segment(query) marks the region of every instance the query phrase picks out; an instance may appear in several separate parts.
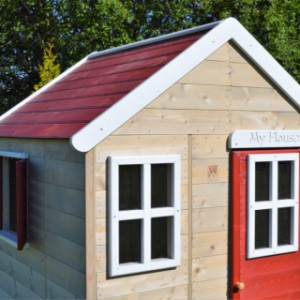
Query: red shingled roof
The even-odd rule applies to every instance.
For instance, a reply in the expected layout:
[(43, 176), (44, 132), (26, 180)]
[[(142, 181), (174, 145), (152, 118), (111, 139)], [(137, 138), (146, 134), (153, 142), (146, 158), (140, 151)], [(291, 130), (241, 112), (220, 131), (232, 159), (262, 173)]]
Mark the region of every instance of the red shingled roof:
[(80, 129), (97, 117), (165, 65), (203, 35), (204, 31), (177, 37), (163, 39), (156, 42), (127, 48), (101, 54), (101, 52), (93, 58), (88, 59), (82, 64), (40, 93), (38, 93), (18, 108), (7, 115), (0, 122), (0, 136), (5, 137), (50, 138), (69, 138)]

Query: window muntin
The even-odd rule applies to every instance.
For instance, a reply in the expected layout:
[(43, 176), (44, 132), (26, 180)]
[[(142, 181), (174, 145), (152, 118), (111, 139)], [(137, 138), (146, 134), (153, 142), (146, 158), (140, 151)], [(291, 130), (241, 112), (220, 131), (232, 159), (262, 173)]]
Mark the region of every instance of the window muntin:
[(120, 157), (110, 157), (109, 162), (109, 276), (116, 276), (175, 267), (180, 264), (180, 157), (176, 155), (164, 156)]
[(295, 153), (287, 154), (252, 154), (248, 155), (248, 222), (247, 238), (248, 240), (247, 253), (248, 258), (252, 258), (278, 254), (292, 252), (298, 250), (298, 209), (299, 187), (299, 155)]

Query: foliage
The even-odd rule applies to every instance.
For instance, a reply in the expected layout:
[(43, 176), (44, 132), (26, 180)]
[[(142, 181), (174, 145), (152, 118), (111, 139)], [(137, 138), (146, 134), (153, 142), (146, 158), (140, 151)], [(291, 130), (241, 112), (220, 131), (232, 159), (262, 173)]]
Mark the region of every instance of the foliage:
[(55, 78), (60, 74), (60, 69), (59, 64), (56, 63), (56, 61), (57, 55), (54, 55), (52, 51), (53, 45), (49, 43), (47, 48), (44, 49), (44, 51), (43, 64), (38, 66), (39, 70), (40, 81), (39, 83), (34, 85), (34, 90), (36, 91), (37, 90)]
[(29, 0), (16, 0), (12, 1), (0, 0), (0, 21), (1, 25), (0, 44), (0, 114), (30, 94), (34, 85), (39, 82), (39, 66), (43, 61), (43, 51), (46, 47), (48, 42), (55, 44), (53, 51), (58, 54), (57, 59), (62, 72), (83, 57), (95, 50), (100, 50), (167, 33), (199, 25), (232, 16), (238, 19), (299, 82), (300, 74), (299, 61), (300, 1), (288, 0), (172, 0)]

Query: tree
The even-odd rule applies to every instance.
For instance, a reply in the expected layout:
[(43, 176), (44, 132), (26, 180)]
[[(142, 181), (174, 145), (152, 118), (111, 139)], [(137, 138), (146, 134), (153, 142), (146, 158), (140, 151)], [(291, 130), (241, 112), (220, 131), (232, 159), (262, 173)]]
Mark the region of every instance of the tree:
[(12, 1), (0, 0), (0, 21), (1, 25), (0, 44), (0, 113), (4, 111), (29, 95), (39, 80), (39, 71), (38, 67), (43, 61), (43, 51), (46, 47), (46, 41), (55, 41), (55, 51), (58, 55), (57, 61), (63, 71), (88, 54), (96, 50), (106, 49), (138, 40), (184, 29), (232, 16), (238, 19), (296, 79), (300, 81), (299, 40), (300, 32), (300, 1), (284, 0), (168, 0), (31, 0), (16, 0)]
[(1, 25), (0, 46), (0, 113), (2, 113), (22, 100), (32, 92), (34, 85), (39, 82), (39, 67), (43, 62), (43, 51), (47, 46), (46, 41), (55, 41), (55, 48), (57, 55), (57, 61), (63, 71), (88, 54), (93, 51), (116, 46), (133, 41), (127, 35), (127, 27), (130, 14), (119, 0), (88, 0), (84, 1), (78, 0), (16, 0), (12, 1), (0, 0), (0, 21)]
[(39, 83), (34, 85), (34, 91), (36, 91), (43, 86), (55, 78), (60, 74), (60, 66), (56, 62), (57, 55), (54, 55), (52, 51), (53, 45), (49, 43), (47, 48), (45, 48), (44, 53), (44, 60), (42, 65), (39, 65), (39, 71), (40, 81)]

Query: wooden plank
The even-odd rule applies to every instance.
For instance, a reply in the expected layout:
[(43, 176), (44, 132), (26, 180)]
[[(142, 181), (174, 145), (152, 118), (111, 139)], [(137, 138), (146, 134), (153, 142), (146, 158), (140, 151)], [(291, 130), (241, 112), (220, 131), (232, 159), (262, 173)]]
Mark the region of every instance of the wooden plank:
[(219, 255), (193, 259), (193, 282), (204, 281), (210, 280), (213, 279), (224, 278), (224, 280), (227, 276), (227, 264), (228, 258), (226, 254), (224, 255)]
[[(187, 289), (188, 289), (187, 285), (180, 285), (182, 286), (170, 287), (172, 288), (159, 289), (152, 291), (141, 293), (132, 293), (128, 295), (126, 295), (126, 299), (129, 300), (158, 300), (156, 299), (163, 300), (167, 300), (171, 299), (174, 300), (178, 300), (189, 299)], [(108, 298), (106, 299), (113, 300), (124, 300), (124, 296), (119, 296), (115, 297)]]
[[(96, 253), (96, 236), (95, 229), (96, 231), (95, 212), (95, 182), (94, 184), (95, 176), (95, 154), (94, 149), (85, 154), (85, 221), (86, 248), (86, 300), (92, 300), (97, 298), (97, 284), (96, 271), (98, 260), (97, 262), (98, 257)], [(102, 261), (99, 263), (106, 265), (106, 262)]]
[[(0, 270), (0, 284), (2, 292), (3, 295), (8, 294), (8, 299), (12, 298), (15, 299), (43, 299), (43, 298), (36, 294), (31, 290), (19, 282), (14, 280), (13, 277), (4, 272)], [(4, 299), (6, 298), (2, 298), (0, 299)], [(1, 296), (1, 291), (0, 294)]]
[(32, 180), (31, 176), (29, 176), (29, 194), (30, 204), (36, 204), (34, 205), (44, 206), (45, 204), (45, 196), (44, 198), (45, 192), (45, 187), (44, 182), (40, 181)]
[(262, 126), (266, 129), (287, 129), (298, 128), (300, 125), (299, 115), (295, 112), (260, 112), (238, 111), (208, 111), (186, 110), (171, 110), (145, 109), (139, 113), (123, 126), (114, 133), (119, 135), (122, 134), (126, 135), (139, 134), (169, 134), (173, 133), (180, 134), (208, 134), (224, 135), (238, 129), (245, 129), (262, 128)]
[(44, 253), (32, 247), (27, 248), (22, 251), (16, 251), (16, 249), (7, 243), (3, 241), (0, 240), (0, 252), (6, 253), (9, 256), (13, 259), (18, 261), (23, 264), (28, 266), (32, 269), (43, 275), (45, 274), (45, 266)]
[(47, 159), (45, 165), (45, 179), (46, 183), (52, 184), (77, 190), (84, 191), (84, 165), (80, 163), (77, 163)]
[(230, 44), (226, 43), (221, 46), (209, 56), (205, 59), (207, 60), (218, 61), (223, 61), (225, 62), (229, 61), (229, 45)]
[(249, 64), (249, 62), (242, 52), (232, 43), (229, 42), (228, 45), (229, 57), (229, 61), (231, 62), (240, 63)]
[(45, 236), (46, 234), (44, 230), (45, 229), (41, 230), (40, 229), (36, 227), (31, 225), (30, 227), (29, 225), (30, 239), (30, 247), (32, 247), (39, 251), (44, 252), (45, 250)]
[(45, 207), (40, 205), (37, 205), (33, 203), (31, 205), (30, 203), (29, 220), (29, 225), (33, 227), (39, 228), (41, 230), (45, 230)]
[(197, 184), (210, 183), (217, 183), (228, 182), (228, 159), (224, 158), (214, 158), (210, 159), (194, 159), (192, 165), (193, 185)]
[(95, 168), (94, 173), (95, 171), (95, 190), (98, 191), (106, 191), (107, 184), (107, 180), (106, 176), (107, 172), (106, 170), (107, 168), (107, 164), (105, 163), (98, 163), (93, 167)]
[(80, 272), (85, 273), (86, 267), (86, 262), (85, 257), (86, 249), (82, 246), (68, 240), (55, 235), (48, 232), (45, 239), (45, 253), (50, 256), (67, 265), (79, 271)]
[(9, 151), (20, 152), (28, 153), (30, 157), (44, 157), (44, 142), (43, 140), (33, 139), (11, 138), (1, 138), (0, 143), (1, 150), (5, 150)]
[(60, 160), (65, 161), (83, 163), (85, 162), (85, 158), (83, 153), (76, 151), (71, 145), (69, 141), (65, 140), (46, 139), (45, 144), (45, 155), (46, 159)]
[(48, 279), (46, 279), (47, 297), (47, 299), (74, 299), (77, 297), (69, 291), (65, 289), (58, 284)]
[(107, 199), (106, 194), (108, 193), (104, 190), (100, 190), (102, 191), (96, 191), (95, 194), (95, 218), (106, 218), (106, 205)]
[(21, 284), (22, 283), (16, 282), (15, 288), (16, 292), (16, 298), (14, 299), (39, 299), (41, 300), (45, 298), (43, 297), (41, 297), (30, 290), (26, 287)]
[(261, 87), (270, 87), (270, 84), (252, 65), (248, 64), (234, 63), (230, 63), (229, 67), (230, 69), (229, 75), (229, 79), (230, 85), (235, 86)]
[(217, 183), (213, 182), (212, 183), (208, 183), (193, 185), (193, 208), (202, 208), (211, 207), (224, 206), (228, 206), (229, 199), (228, 188), (228, 183), (226, 182), (220, 182), (222, 183), (215, 182)]
[[(106, 173), (107, 171), (107, 165), (104, 163), (97, 163), (95, 166), (95, 187), (96, 191), (106, 191), (107, 183)], [(183, 186), (187, 185), (187, 179), (188, 181), (187, 174), (187, 160), (181, 160), (181, 183)]]
[(190, 217), (189, 210), (181, 210), (181, 234), (184, 235), (188, 235), (189, 233), (189, 219)]
[(135, 136), (111, 136), (107, 138), (97, 146), (96, 151), (96, 159), (97, 163), (104, 163), (109, 156), (120, 155), (125, 156), (135, 155), (160, 155), (179, 154), (181, 157), (181, 159), (187, 159), (187, 137), (184, 135), (171, 135), (167, 136), (155, 135), (139, 135)]
[(210, 207), (212, 208), (193, 209), (193, 216), (192, 214), (193, 222), (193, 233), (199, 233), (219, 231), (226, 231), (228, 228), (228, 207)]
[(85, 195), (84, 191), (75, 190), (70, 188), (63, 187), (51, 184), (45, 184), (45, 191), (46, 207), (52, 209), (57, 210), (62, 212), (79, 218), (84, 219), (85, 215)]
[(193, 233), (192, 254), (193, 252), (192, 257), (195, 258), (224, 254), (228, 253), (228, 232), (226, 231), (219, 231), (215, 232)]
[(14, 299), (12, 297), (0, 288), (0, 299), (10, 300)]
[(69, 240), (82, 246), (85, 246), (85, 220), (54, 210), (48, 208), (46, 211), (46, 231), (61, 237)]
[(52, 281), (61, 286), (68, 291), (69, 291), (79, 298), (85, 298), (86, 294), (86, 283), (85, 274), (82, 273), (48, 256), (46, 256), (47, 275), (47, 279)]
[(158, 134), (163, 135), (174, 134), (178, 135), (185, 134), (227, 134), (232, 131), (232, 127), (229, 123), (229, 113), (226, 111), (211, 111), (189, 110), (172, 110), (150, 109), (144, 109), (125, 124), (114, 132), (113, 135), (122, 135), (143, 134), (147, 135), (152, 134)]
[(256, 87), (271, 87), (268, 81), (264, 79), (262, 75), (250, 64), (232, 62), (209, 60), (205, 60), (182, 78), (178, 81), (179, 83), (200, 84), (205, 84), (223, 86), (233, 86)]
[(294, 107), (271, 87), (260, 87), (228, 86), (221, 86), (199, 84), (183, 83), (176, 83), (156, 99), (147, 106), (148, 108), (165, 109), (188, 109), (211, 110), (239, 110), (262, 111), (294, 111)]
[(119, 296), (123, 296), (131, 294), (133, 290), (137, 293), (141, 293), (150, 291), (154, 291), (163, 288), (174, 287), (188, 284), (187, 283), (187, 261), (182, 262), (181, 266), (173, 270), (168, 270), (157, 272), (152, 272), (144, 274), (139, 274), (130, 276), (115, 278), (113, 280), (107, 279), (106, 273), (98, 273), (97, 276), (97, 299), (106, 299), (110, 297)]
[[(43, 157), (30, 157), (28, 161), (29, 165), (30, 179), (30, 181), (33, 180), (37, 182), (44, 182), (45, 165), (45, 161)], [(30, 193), (30, 190), (29, 191)]]
[(205, 60), (202, 63), (195, 67), (192, 71), (188, 73), (182, 78), (177, 82), (181, 83), (198, 84), (202, 84), (220, 86), (228, 86), (231, 84), (230, 71), (230, 66), (228, 62), (225, 61)]
[(225, 278), (217, 278), (219, 279), (205, 280), (207, 281), (194, 282), (193, 285), (193, 295), (192, 299), (195, 300), (226, 300), (228, 299), (227, 294), (227, 279)]
[(230, 43), (227, 42), (219, 48), (207, 58), (207, 60), (211, 60), (224, 61), (228, 62), (241, 63), (248, 64), (249, 62), (244, 58), (242, 53), (240, 53), (238, 49), (234, 47), (234, 45)]
[(15, 283), (15, 282), (12, 277), (7, 274), (7, 273), (0, 270), (0, 284), (1, 288), (5, 293), (9, 294), (9, 296), (15, 299), (16, 294)]
[(228, 135), (193, 135), (192, 140), (192, 155), (193, 159), (216, 158), (228, 158), (228, 153), (226, 148), (227, 144)]
[(292, 129), (299, 128), (300, 124), (299, 114), (296, 112), (251, 112), (243, 111), (237, 112), (233, 111), (229, 113), (230, 131), (237, 130), (237, 129), (242, 130), (244, 129), (263, 128), (266, 130), (271, 129), (278, 129), (276, 130), (285, 129)]
[(95, 224), (96, 224), (95, 227), (96, 231), (95, 232), (95, 242), (97, 246), (101, 245), (105, 245), (106, 243), (106, 219), (104, 218), (97, 218)]
[(188, 134), (188, 172), (187, 176), (188, 180), (187, 198), (188, 218), (188, 257), (187, 255), (188, 263), (188, 299), (191, 299), (192, 295), (192, 256), (193, 258), (192, 251), (192, 234), (193, 230), (192, 225), (193, 225), (192, 220), (192, 209), (193, 211), (192, 194), (193, 189), (192, 182), (192, 156), (193, 154), (192, 143), (193, 145), (192, 136)]
[[(96, 273), (102, 273), (106, 272), (107, 262), (107, 256), (106, 249), (107, 251), (107, 246), (106, 244), (104, 245), (97, 245), (96, 248), (96, 253), (95, 251), (96, 257), (96, 263), (95, 270), (96, 268)], [(93, 261), (93, 265), (95, 265), (95, 261)], [(96, 274), (95, 275), (96, 277)]]

